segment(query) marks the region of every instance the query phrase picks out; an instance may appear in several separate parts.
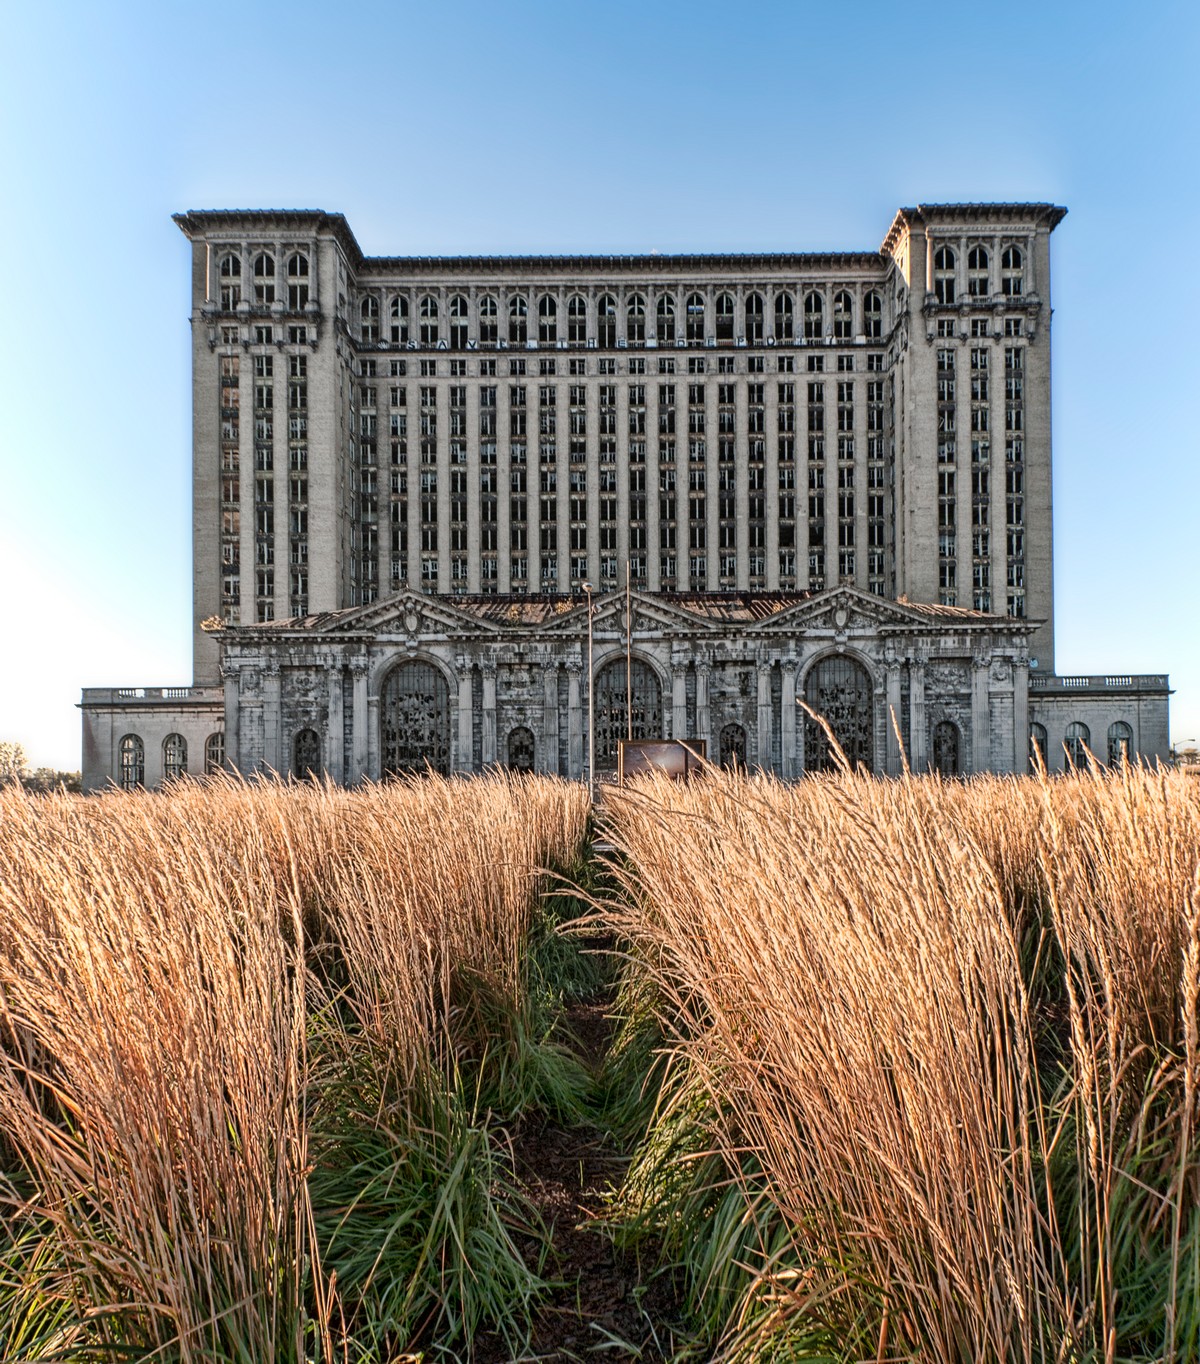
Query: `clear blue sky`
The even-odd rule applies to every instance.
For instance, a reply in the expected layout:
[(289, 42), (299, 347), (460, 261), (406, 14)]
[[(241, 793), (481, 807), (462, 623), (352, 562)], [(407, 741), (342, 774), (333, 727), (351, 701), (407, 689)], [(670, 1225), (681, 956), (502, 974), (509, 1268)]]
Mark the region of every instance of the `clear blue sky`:
[(168, 215), (192, 207), (315, 207), (344, 212), (367, 253), (876, 249), (898, 205), (924, 201), (1051, 199), (1071, 210), (1053, 238), (1056, 590), (1058, 671), (1171, 672), (1173, 738), (1200, 739), (1200, 464), (1196, 422), (1200, 273), (1197, 269), (1200, 7), (1194, 3), (998, 4), (495, 3), (387, 4), (65, 4), (9, 5), (0, 62), (0, 609), (0, 738), (21, 740), (36, 763), (79, 766), (78, 695), (82, 685), (178, 684), (190, 680), (190, 400), (187, 245)]

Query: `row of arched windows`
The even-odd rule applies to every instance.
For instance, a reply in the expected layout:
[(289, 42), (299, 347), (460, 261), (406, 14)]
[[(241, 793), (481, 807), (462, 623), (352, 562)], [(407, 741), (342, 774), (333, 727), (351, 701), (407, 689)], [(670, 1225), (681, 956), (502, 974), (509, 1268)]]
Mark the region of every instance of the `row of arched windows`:
[(499, 297), (486, 293), (473, 304), (465, 294), (453, 293), (444, 304), (434, 295), (419, 295), (413, 307), (407, 297), (395, 294), (387, 302), (387, 332), (381, 336), (381, 303), (376, 295), (366, 295), (359, 304), (361, 341), (434, 346), (445, 342), (453, 349), (501, 343), (523, 346), (528, 343), (582, 345), (590, 341), (605, 349), (621, 344), (640, 345), (653, 338), (663, 344), (743, 341), (748, 345), (809, 339), (880, 339), (883, 334), (883, 301), (880, 291), (868, 291), (859, 306), (850, 290), (838, 290), (829, 302), (820, 291), (810, 290), (802, 296), (798, 318), (795, 298), (787, 291), (777, 291), (769, 305), (765, 294), (754, 291), (745, 296), (740, 309), (733, 293), (722, 291), (709, 303), (701, 292), (688, 293), (680, 304), (674, 294), (661, 294), (652, 302), (641, 292), (630, 293), (621, 304), (614, 293), (601, 293), (592, 309), (584, 294), (571, 294), (562, 305), (554, 294), (540, 294), (532, 301), (523, 294), (510, 295), (502, 307)]
[[(1066, 727), (1063, 744), (1066, 767), (1086, 771), (1095, 755), (1089, 726), (1077, 720)], [(1117, 767), (1134, 759), (1134, 737), (1132, 727), (1125, 721), (1116, 721), (1107, 728), (1107, 765)], [(1042, 765), (1048, 766), (1047, 729), (1037, 722), (1031, 724), (1029, 752), (1031, 767), (1036, 765), (1039, 759)]]
[(242, 287), (243, 263), (240, 255), (230, 252), (221, 257), (218, 265), (222, 308), (227, 310), (235, 308), (244, 301), (260, 306), (274, 305), (278, 299), (285, 299), (289, 310), (298, 311), (308, 306), (310, 268), (308, 256), (302, 252), (293, 252), (285, 258), (285, 295), (277, 295), (278, 285), (276, 257), (270, 251), (259, 251), (250, 260), (250, 292), (244, 295)]
[[(961, 281), (959, 277), (959, 254), (951, 245), (941, 244), (935, 249), (933, 264), (935, 297), (939, 303), (954, 304)], [(991, 276), (992, 256), (987, 246), (978, 243), (969, 246), (966, 252), (966, 289), (968, 297), (988, 297), (992, 293)], [(1000, 288), (1003, 295), (1010, 298), (1020, 298), (1024, 291), (1025, 256), (1022, 248), (1010, 243), (1000, 252)]]
[[(118, 749), (118, 785), (125, 790), (134, 790), (145, 785), (145, 746), (141, 736), (127, 733), (120, 739)], [(178, 733), (170, 733), (164, 739), (162, 745), (162, 777), (164, 782), (179, 780), (188, 775), (188, 746), (186, 738)], [(206, 739), (204, 749), (204, 773), (209, 775), (223, 768), (225, 761), (225, 740), (223, 732), (216, 732)]]

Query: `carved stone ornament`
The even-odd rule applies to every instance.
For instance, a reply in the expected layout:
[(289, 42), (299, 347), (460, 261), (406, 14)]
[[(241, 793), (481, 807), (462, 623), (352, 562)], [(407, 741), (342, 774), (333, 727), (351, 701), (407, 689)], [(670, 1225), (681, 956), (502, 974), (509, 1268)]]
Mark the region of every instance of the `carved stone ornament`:
[(420, 624), (420, 616), (418, 612), (410, 607), (406, 612), (404, 616), (403, 622), (406, 633), (411, 636), (415, 636), (419, 630)]

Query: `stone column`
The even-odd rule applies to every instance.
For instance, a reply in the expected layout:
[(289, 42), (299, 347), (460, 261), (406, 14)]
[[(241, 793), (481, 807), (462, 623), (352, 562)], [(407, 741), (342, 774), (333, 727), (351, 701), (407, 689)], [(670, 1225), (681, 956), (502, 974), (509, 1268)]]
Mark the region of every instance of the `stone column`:
[(328, 688), (328, 726), (325, 749), (325, 765), (327, 773), (335, 782), (342, 783), (346, 780), (343, 770), (344, 748), (344, 723), (342, 681), (342, 668), (339, 658), (326, 660), (325, 665)]
[(227, 661), (222, 661), (221, 672), (224, 685), (225, 731), (225, 760), (227, 768), (237, 771), (243, 770), (243, 762), (239, 748), (239, 703), (240, 669)]
[(284, 761), (282, 755), (283, 748), (282, 685), (280, 663), (274, 659), (269, 659), (264, 666), (264, 700), (263, 704), (264, 748), (263, 758), (266, 768), (282, 775), (286, 775), (291, 765)]
[(461, 655), (456, 659), (458, 691), (458, 727), (457, 752), (451, 764), (452, 770), (462, 772), (472, 771), (473, 688), (471, 659)]
[(1024, 648), (1013, 663), (1014, 706), (1013, 715), (1013, 771), (1018, 774), (1029, 773), (1029, 677), (1027, 652)]
[(380, 697), (376, 695), (367, 695), (367, 757), (364, 775), (377, 782), (381, 777), (380, 710)]
[(782, 776), (786, 779), (793, 779), (798, 775), (797, 758), (797, 712), (796, 697), (797, 659), (787, 657), (782, 663), (781, 744)]
[(711, 723), (709, 697), (710, 663), (706, 658), (696, 662), (696, 737), (704, 740), (706, 744), (706, 755), (711, 762), (715, 760), (711, 730)]
[(672, 725), (670, 738), (683, 739), (687, 737), (686, 666), (683, 662), (672, 660)]
[(924, 772), (926, 764), (925, 672), (926, 652), (923, 646), (918, 646), (909, 656), (910, 694), (909, 762), (914, 773)]
[(889, 775), (898, 775), (902, 769), (900, 741), (897, 737), (901, 722), (901, 681), (900, 660), (893, 644), (889, 641), (885, 648), (886, 680), (886, 770)]
[(482, 728), (482, 762), (485, 767), (497, 762), (497, 728), (496, 695), (497, 665), (495, 658), (485, 658), (482, 663), (482, 703), (483, 707)]
[(351, 771), (348, 775), (348, 782), (357, 783), (367, 774), (368, 754), (367, 732), (368, 720), (367, 688), (368, 676), (368, 665), (366, 659), (356, 659), (351, 664), (353, 683), (352, 738), (352, 754)]
[(579, 659), (572, 659), (567, 662), (568, 674), (568, 771), (566, 775), (575, 780), (581, 780), (584, 776), (584, 756), (583, 723), (581, 700), (581, 680), (583, 665)]
[(972, 688), (971, 711), (972, 733), (972, 772), (988, 771), (991, 766), (989, 707), (989, 676), (990, 654), (980, 645), (972, 658)]
[(552, 774), (558, 773), (558, 745), (559, 723), (558, 690), (558, 665), (551, 661), (543, 661), (543, 734), (541, 771)]
[(759, 767), (765, 772), (771, 771), (772, 724), (770, 676), (770, 660), (761, 652), (756, 659), (758, 736), (757, 761)]

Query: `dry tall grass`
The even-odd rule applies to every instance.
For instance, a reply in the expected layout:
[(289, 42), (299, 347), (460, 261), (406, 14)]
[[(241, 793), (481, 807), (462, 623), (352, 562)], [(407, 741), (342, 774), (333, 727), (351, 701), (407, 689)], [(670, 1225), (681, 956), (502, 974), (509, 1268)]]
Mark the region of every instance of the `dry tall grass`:
[(784, 787), (772, 781), (718, 777), (684, 787), (653, 780), (605, 799), (610, 837), (629, 859), (626, 906), (611, 916), (656, 989), (674, 1060), (674, 1096), (699, 1086), (708, 1099), (701, 1125), (744, 1190), (748, 1218), (763, 1192), (781, 1233), (756, 1261), (739, 1312), (729, 1315), (726, 1351), (758, 1357), (770, 1340), (833, 1339), (842, 1358), (966, 1360), (1195, 1358), (1200, 1348), (1200, 1147), (1197, 1137), (1197, 989), (1200, 964), (1200, 804), (1194, 782), (1128, 769), (1118, 774), (1056, 781), (888, 782), (845, 776)]
[[(314, 1123), (342, 1060), (367, 1056), (380, 1085), (355, 1118), (426, 1114), (434, 1077), (485, 1045), (470, 1026), (476, 993), (460, 987), (460, 972), (486, 983), (499, 1011), (521, 1009), (520, 959), (540, 869), (573, 856), (587, 824), (586, 793), (559, 782), (495, 778), (465, 784), (433, 780), (353, 792), (316, 787), (189, 783), (166, 795), (28, 798), (9, 788), (0, 794), (0, 1173), (6, 1195), (0, 1330), (10, 1357), (109, 1345), (120, 1354), (159, 1350), (179, 1359), (297, 1360), (328, 1355), (353, 1308), (321, 1266), (312, 1196)], [(325, 1157), (337, 1160), (338, 1139), (325, 1137)]]

